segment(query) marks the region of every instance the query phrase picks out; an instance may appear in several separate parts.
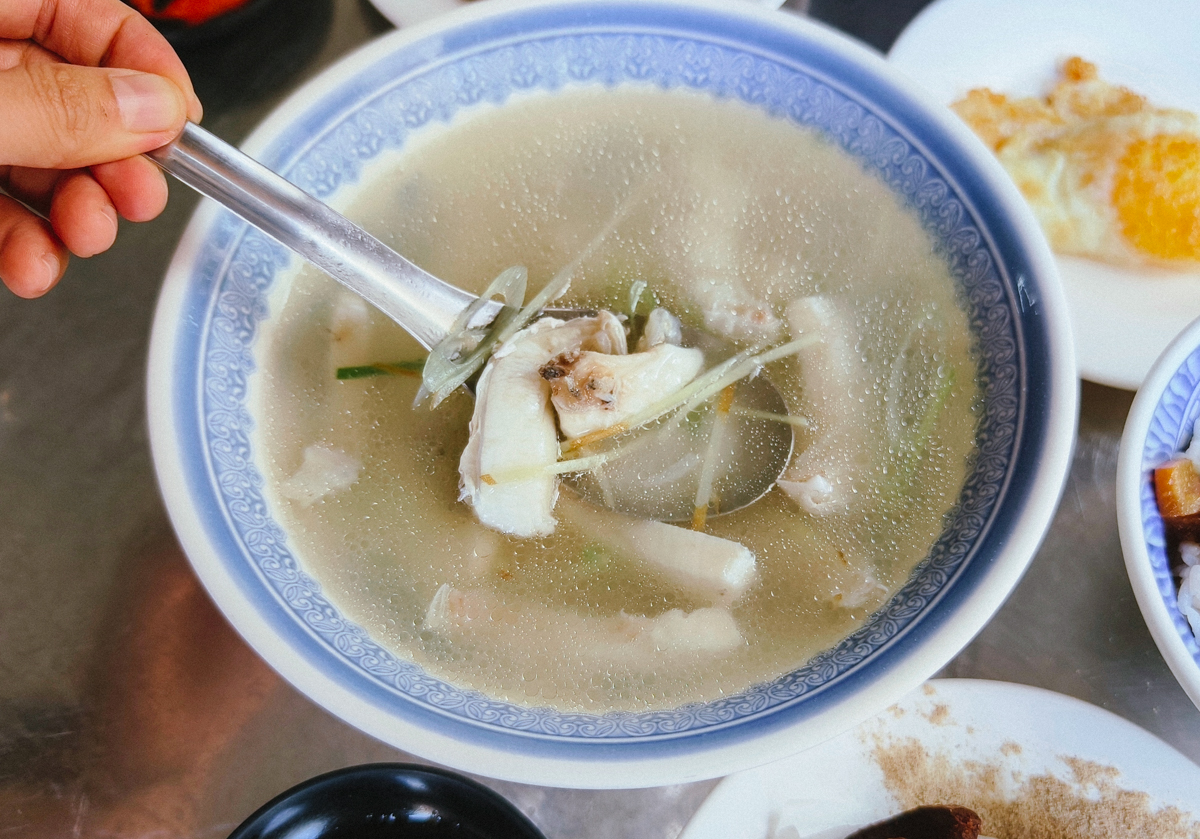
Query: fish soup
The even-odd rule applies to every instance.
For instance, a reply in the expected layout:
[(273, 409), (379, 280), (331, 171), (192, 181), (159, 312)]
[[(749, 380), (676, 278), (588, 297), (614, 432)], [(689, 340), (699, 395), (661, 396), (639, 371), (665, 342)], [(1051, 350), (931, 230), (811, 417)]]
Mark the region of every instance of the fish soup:
[[(479, 293), (508, 266), (525, 265), (534, 292), (577, 260), (569, 290), (555, 305), (595, 307), (626, 315), (657, 308), (725, 338), (736, 348), (759, 351), (811, 335), (812, 342), (767, 365), (764, 372), (784, 396), (795, 431), (795, 454), (776, 487), (746, 509), (705, 519), (700, 528), (645, 522), (590, 504), (563, 487), (554, 506), (552, 532), (522, 538), (484, 525), (461, 495), (460, 467), (475, 404), (461, 388), (435, 408), (414, 405), (423, 350), (404, 331), (312, 268), (299, 271), (263, 339), (254, 399), (267, 482), (294, 552), (340, 610), (380, 643), (445, 680), (508, 702), (594, 712), (669, 708), (726, 695), (787, 673), (857, 629), (901, 587), (938, 537), (968, 475), (981, 403), (973, 341), (948, 268), (913, 213), (853, 158), (817, 135), (734, 102), (683, 91), (587, 89), (482, 108), (408, 142), (345, 212), (438, 277)], [(390, 375), (338, 380), (338, 368), (406, 361)]]

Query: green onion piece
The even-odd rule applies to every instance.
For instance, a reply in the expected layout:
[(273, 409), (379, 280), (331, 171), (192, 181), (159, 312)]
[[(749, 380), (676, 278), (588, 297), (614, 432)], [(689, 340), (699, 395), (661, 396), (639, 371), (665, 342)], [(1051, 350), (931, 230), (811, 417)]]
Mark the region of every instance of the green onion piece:
[(629, 294), (629, 313), (631, 317), (636, 317), (642, 297), (648, 286), (645, 281), (640, 279), (634, 281), (631, 286)]
[(561, 460), (549, 465), (530, 465), (516, 466), (503, 470), (481, 475), (481, 480), (490, 485), (495, 485), (554, 475), (590, 472), (603, 465), (617, 455), (615, 451), (571, 459)]
[(931, 395), (925, 406), (920, 419), (913, 431), (901, 444), (895, 463), (895, 468), (890, 470), (881, 490), (880, 497), (893, 503), (901, 502), (909, 496), (909, 490), (916, 474), (927, 453), (938, 421), (945, 408), (957, 378), (957, 369), (951, 367), (935, 393)]
[(338, 380), (346, 380), (385, 375), (420, 376), (425, 364), (425, 359), (385, 363), (381, 362), (367, 365), (343, 367), (337, 369), (336, 376)]
[(712, 502), (718, 457), (728, 424), (729, 410), (732, 405), (735, 394), (735, 385), (731, 384), (727, 388), (723, 389), (715, 411), (694, 501), (692, 530), (702, 531), (705, 525), (709, 506)]
[[(481, 369), (500, 339), (498, 334), (511, 322), (524, 299), (528, 271), (522, 266), (516, 266), (507, 269), (495, 278), (484, 293), (467, 307), (454, 322), (448, 334), (431, 352), (423, 369), (422, 384), (413, 405), (419, 404), (428, 397), (432, 397), (431, 407), (436, 407), (447, 395), (466, 382)], [(488, 328), (468, 327), (480, 309), (497, 297), (502, 297), (505, 305)]]
[(731, 413), (743, 417), (787, 424), (802, 428), (809, 428), (810, 422), (807, 417), (790, 415), (746, 408), (735, 404), (731, 409)]
[(550, 303), (565, 293), (578, 266), (578, 260), (566, 267), (547, 283), (520, 311), (515, 313), (511, 320), (497, 328), (495, 344), (503, 343), (527, 325)]

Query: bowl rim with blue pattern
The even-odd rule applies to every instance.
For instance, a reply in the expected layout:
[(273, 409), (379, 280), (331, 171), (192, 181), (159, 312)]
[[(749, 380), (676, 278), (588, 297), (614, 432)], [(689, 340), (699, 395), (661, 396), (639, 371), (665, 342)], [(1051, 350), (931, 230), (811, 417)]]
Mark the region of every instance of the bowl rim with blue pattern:
[(1163, 520), (1158, 510), (1153, 474), (1155, 469), (1188, 447), (1200, 409), (1200, 318), (1186, 327), (1158, 357), (1138, 390), (1125, 423), (1118, 458), (1116, 486), (1116, 503), (1120, 540), (1128, 574), (1139, 608), (1161, 654), (1190, 699), (1200, 708), (1200, 643), (1178, 605), (1178, 582), (1172, 572), (1172, 562), (1167, 549)]
[(293, 94), (247, 140), (245, 150), (316, 195), (336, 204), (352, 192), (373, 157), (401, 146), (413, 132), (447, 121), (464, 108), (500, 105), (517, 94), (547, 94), (574, 86), (632, 85), (689, 89), (743, 102), (802, 129), (818, 129), (891, 187), (915, 213), (951, 266), (978, 348), (982, 401), (978, 453), (946, 530), (906, 585), (866, 625), (792, 673), (719, 700), (651, 713), (582, 714), (501, 702), (435, 679), (381, 646), (341, 615), (297, 560), (262, 491), (245, 392), (255, 367), (253, 342), (270, 315), (267, 297), (275, 277), (296, 261), (278, 245), (207, 202), (198, 209), (171, 264), (154, 318), (148, 381), (151, 444), (162, 493), (182, 545), (215, 602), (256, 651), (299, 690), (347, 722), (394, 746), (464, 771), (555, 787), (640, 787), (714, 777), (785, 756), (835, 735), (890, 704), (943, 666), (981, 629), (1016, 585), (1048, 527), (1067, 474), (1078, 406), (1078, 389), (1066, 310), (1053, 259), (1024, 201), (985, 148), (944, 108), (918, 93), (874, 52), (809, 20), (750, 7), (660, 0), (491, 0), (425, 24), (392, 33), (350, 55)]

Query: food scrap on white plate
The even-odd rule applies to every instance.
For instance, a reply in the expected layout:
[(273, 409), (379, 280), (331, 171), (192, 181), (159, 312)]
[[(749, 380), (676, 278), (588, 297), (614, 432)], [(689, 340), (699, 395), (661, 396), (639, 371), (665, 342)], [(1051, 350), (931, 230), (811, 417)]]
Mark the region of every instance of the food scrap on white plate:
[[(958, 828), (1001, 839), (1147, 839), (1192, 839), (1200, 830), (1194, 790), (1200, 781), (1200, 768), (1160, 740), (1120, 717), (1071, 697), (1028, 686), (983, 680), (941, 679), (924, 683), (895, 705), (853, 729), (806, 752), (726, 778), (704, 801), (680, 839), (865, 839), (869, 837), (956, 836), (962, 833), (874, 832), (880, 823), (894, 827), (897, 814), (931, 805), (966, 808), (978, 821), (959, 811)], [(942, 830), (956, 830), (956, 819), (941, 812)]]

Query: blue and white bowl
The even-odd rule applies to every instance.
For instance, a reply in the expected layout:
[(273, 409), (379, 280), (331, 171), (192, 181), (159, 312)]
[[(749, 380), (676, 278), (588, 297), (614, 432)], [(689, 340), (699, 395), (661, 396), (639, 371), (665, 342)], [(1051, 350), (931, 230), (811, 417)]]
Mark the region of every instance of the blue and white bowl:
[(1162, 517), (1158, 510), (1153, 478), (1154, 470), (1189, 446), (1200, 410), (1200, 319), (1181, 332), (1155, 362), (1134, 399), (1123, 433), (1118, 462), (1116, 496), (1119, 531), (1127, 570), (1140, 610), (1165, 661), (1192, 701), (1200, 708), (1200, 646), (1178, 603), (1179, 580), (1172, 573), (1173, 560), (1168, 554)]
[(204, 204), (187, 230), (167, 277), (155, 320), (149, 375), (150, 434), (163, 495), (184, 548), (215, 601), (251, 645), (297, 688), (344, 720), (386, 742), (458, 769), (530, 783), (579, 787), (637, 787), (717, 776), (788, 755), (835, 735), (879, 711), (939, 669), (979, 631), (1016, 585), (1048, 526), (1067, 473), (1077, 410), (1077, 384), (1068, 323), (1053, 260), (1021, 197), (981, 144), (944, 109), (911, 90), (874, 52), (795, 16), (752, 8), (647, 0), (532, 3), (492, 0), (416, 28), (398, 31), (358, 51), (291, 96), (249, 139), (245, 149), (313, 194), (339, 204), (370, 180), (373, 160), (403, 147), (408, 137), (470, 108), (502, 106), (515, 95), (585, 86), (685, 88), (744, 102), (802, 130), (818, 129), (903, 198), (949, 261), (976, 338), (984, 397), (977, 458), (946, 530), (907, 584), (866, 625), (795, 672), (717, 701), (652, 713), (581, 714), (507, 704), (435, 679), (383, 647), (341, 615), (290, 549), (288, 537), (265, 496), (246, 395), (256, 373), (258, 338), (273, 314), (267, 297), (296, 270), (298, 259), (224, 211)]

